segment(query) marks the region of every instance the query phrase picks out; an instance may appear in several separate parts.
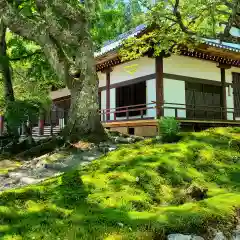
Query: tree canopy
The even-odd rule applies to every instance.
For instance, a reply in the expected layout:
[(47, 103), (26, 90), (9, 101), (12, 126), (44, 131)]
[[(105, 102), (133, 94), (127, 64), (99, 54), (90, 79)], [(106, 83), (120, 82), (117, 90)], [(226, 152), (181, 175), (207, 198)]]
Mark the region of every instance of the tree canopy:
[(158, 1), (153, 7), (145, 5), (148, 9), (146, 16), (146, 23), (149, 27), (149, 31), (138, 39), (134, 38), (130, 39), (126, 42), (125, 47), (121, 52), (124, 59), (133, 59), (139, 57), (150, 50), (154, 50), (154, 54), (158, 55), (163, 51), (168, 53), (171, 52), (179, 52), (179, 46), (186, 46), (190, 48), (194, 47), (200, 42), (202, 38), (218, 39), (222, 41), (240, 43), (240, 0), (166, 0), (164, 1)]

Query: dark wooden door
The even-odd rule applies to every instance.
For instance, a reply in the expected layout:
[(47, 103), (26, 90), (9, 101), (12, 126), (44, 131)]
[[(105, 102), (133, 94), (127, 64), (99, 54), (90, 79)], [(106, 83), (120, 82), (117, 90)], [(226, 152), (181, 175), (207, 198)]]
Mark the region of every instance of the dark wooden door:
[(213, 85), (197, 83), (188, 83), (187, 81), (186, 86), (186, 105), (187, 109), (186, 114), (187, 114), (187, 118), (192, 119), (221, 119), (221, 88), (222, 87)]
[(240, 117), (240, 74), (238, 73), (232, 73), (233, 80), (232, 81), (233, 92), (234, 100), (234, 111), (235, 117)]

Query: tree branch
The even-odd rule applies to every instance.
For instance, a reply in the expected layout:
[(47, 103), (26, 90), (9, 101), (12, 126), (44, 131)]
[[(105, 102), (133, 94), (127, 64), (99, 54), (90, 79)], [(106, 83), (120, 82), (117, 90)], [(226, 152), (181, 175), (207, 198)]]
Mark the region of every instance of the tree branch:
[(22, 56), (13, 58), (9, 58), (9, 61), (19, 61), (25, 59), (27, 59), (33, 56), (38, 54), (43, 53), (41, 49), (38, 50), (37, 50), (34, 52), (30, 53), (27, 55)]
[(180, 27), (183, 32), (188, 34), (189, 35), (195, 35), (195, 33), (189, 30), (184, 24), (182, 20), (182, 16), (178, 9), (179, 9), (179, 6), (180, 0), (176, 0), (175, 3), (173, 10), (173, 14), (176, 18), (176, 21)]
[(227, 21), (223, 34), (222, 33), (220, 37), (221, 39), (222, 41), (225, 38), (230, 36), (231, 35), (230, 32), (237, 17), (237, 11), (240, 5), (240, 4), (239, 0), (235, 0), (235, 2), (232, 6), (232, 12), (228, 19), (228, 23)]
[(39, 34), (40, 31), (39, 26), (40, 26), (39, 22), (36, 22), (24, 17), (15, 9), (6, 1), (8, 0), (0, 0), (0, 15), (2, 18), (5, 25), (15, 33), (20, 35), (30, 40), (36, 40), (35, 36)]
[(229, 2), (226, 0), (222, 0), (224, 5), (225, 5), (231, 9), (233, 8), (233, 4)]

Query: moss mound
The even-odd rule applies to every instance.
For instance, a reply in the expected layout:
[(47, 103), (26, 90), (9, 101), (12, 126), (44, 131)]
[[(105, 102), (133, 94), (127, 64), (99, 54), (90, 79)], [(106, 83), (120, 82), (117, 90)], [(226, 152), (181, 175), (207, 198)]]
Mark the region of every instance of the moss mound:
[(17, 190), (0, 193), (0, 233), (1, 239), (122, 239), (163, 239), (166, 234), (173, 232), (185, 232), (205, 234), (209, 226), (218, 227), (228, 232), (236, 223), (236, 210), (240, 208), (240, 153), (237, 146), (240, 139), (240, 128), (218, 128), (196, 133), (186, 133), (179, 143), (162, 145), (149, 140), (126, 146), (99, 159), (86, 166), (79, 171), (69, 172), (63, 176), (51, 179), (42, 184)]

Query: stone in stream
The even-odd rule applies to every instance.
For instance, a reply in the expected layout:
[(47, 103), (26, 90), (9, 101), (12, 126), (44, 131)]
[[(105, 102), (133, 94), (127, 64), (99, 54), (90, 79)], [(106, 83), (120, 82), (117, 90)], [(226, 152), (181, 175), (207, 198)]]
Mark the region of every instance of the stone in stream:
[(167, 239), (170, 240), (203, 240), (205, 239), (199, 236), (191, 235), (175, 234), (170, 234)]

